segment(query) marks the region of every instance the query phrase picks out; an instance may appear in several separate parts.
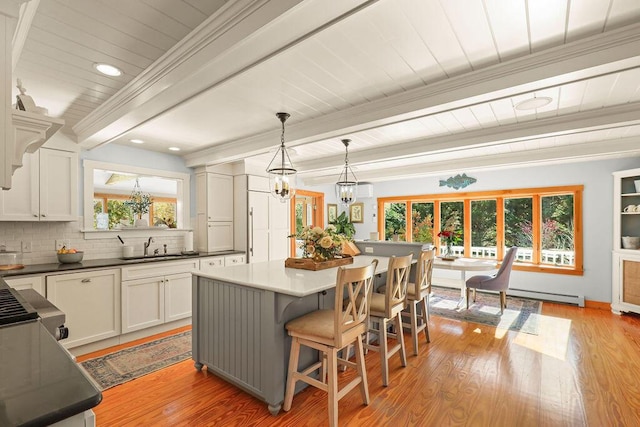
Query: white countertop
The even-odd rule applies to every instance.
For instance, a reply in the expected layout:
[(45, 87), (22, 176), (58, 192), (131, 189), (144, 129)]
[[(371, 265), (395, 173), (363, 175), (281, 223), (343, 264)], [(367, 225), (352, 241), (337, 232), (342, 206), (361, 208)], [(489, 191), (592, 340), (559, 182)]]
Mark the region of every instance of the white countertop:
[[(272, 261), (228, 266), (216, 268), (208, 272), (198, 271), (193, 271), (193, 275), (227, 282), (299, 297), (303, 297), (335, 287), (337, 275), (337, 267), (317, 271), (289, 268), (285, 268), (284, 264), (285, 260)], [(371, 263), (374, 258), (379, 260), (376, 273), (382, 273), (387, 271), (389, 257), (355, 256), (353, 263), (345, 266), (346, 268), (366, 266)]]

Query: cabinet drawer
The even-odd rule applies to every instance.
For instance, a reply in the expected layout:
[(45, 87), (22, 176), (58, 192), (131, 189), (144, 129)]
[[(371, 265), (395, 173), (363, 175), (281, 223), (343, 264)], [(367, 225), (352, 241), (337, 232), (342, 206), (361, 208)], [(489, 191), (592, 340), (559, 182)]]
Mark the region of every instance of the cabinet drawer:
[(245, 255), (243, 254), (238, 254), (240, 255), (235, 255), (225, 256), (224, 261), (224, 265), (227, 266), (240, 264), (244, 264), (245, 262)]
[(154, 277), (166, 275), (170, 274), (189, 273), (194, 270), (197, 270), (199, 266), (199, 259), (191, 259), (193, 260), (169, 261), (165, 262), (157, 261), (153, 261), (122, 268), (122, 280), (129, 280)]
[(4, 279), (7, 284), (11, 287), (18, 290), (29, 289), (33, 289), (39, 293), (43, 296), (45, 296), (44, 285), (44, 276), (37, 275), (39, 276), (32, 276), (6, 277)]
[(218, 256), (216, 257), (201, 258), (200, 261), (200, 270), (203, 271), (207, 271), (212, 268), (221, 267), (225, 265), (225, 257), (223, 256)]

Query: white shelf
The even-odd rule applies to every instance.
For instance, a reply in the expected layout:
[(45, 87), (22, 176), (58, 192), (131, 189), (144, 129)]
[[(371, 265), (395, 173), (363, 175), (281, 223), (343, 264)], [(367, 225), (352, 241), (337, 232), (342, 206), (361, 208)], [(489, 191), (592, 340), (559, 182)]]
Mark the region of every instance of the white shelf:
[(622, 193), (621, 195), (622, 197), (635, 196), (640, 196), (640, 193)]

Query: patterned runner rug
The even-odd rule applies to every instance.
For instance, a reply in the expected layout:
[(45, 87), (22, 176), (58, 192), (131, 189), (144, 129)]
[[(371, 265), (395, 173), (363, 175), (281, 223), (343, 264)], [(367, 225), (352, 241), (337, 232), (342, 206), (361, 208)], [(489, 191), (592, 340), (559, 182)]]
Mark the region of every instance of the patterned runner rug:
[(80, 364), (103, 390), (107, 389), (190, 358), (191, 354), (191, 331), (186, 331), (178, 334), (166, 337), (85, 361)]
[(465, 303), (458, 307), (461, 295), (460, 290), (433, 286), (430, 301), (430, 313), (442, 317), (492, 326), (503, 329), (507, 329), (537, 335), (539, 319), (543, 302), (536, 300), (514, 297), (507, 296), (507, 306), (501, 316), (500, 311), (499, 294), (477, 292), (476, 302), (471, 305), (467, 311)]

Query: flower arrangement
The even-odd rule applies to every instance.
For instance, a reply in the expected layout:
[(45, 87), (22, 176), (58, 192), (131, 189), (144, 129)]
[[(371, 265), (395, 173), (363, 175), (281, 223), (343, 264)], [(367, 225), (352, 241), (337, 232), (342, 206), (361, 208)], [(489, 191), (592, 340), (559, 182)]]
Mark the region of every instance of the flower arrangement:
[(130, 208), (133, 213), (137, 215), (139, 219), (142, 218), (142, 215), (148, 213), (150, 207), (153, 203), (153, 198), (147, 193), (142, 193), (138, 180), (137, 178), (135, 185), (129, 200), (124, 203)]
[(346, 236), (337, 232), (335, 225), (330, 225), (325, 229), (318, 227), (306, 226), (299, 233), (288, 236), (302, 241), (299, 246), (303, 251), (303, 257), (308, 258), (312, 258), (318, 261), (329, 260), (341, 255), (342, 251), (342, 243), (348, 241)]
[(458, 228), (460, 225), (459, 217), (455, 211), (445, 222), (441, 230), (437, 235), (446, 246), (446, 255), (452, 255), (452, 251), (451, 246), (456, 243), (460, 241), (462, 233)]

